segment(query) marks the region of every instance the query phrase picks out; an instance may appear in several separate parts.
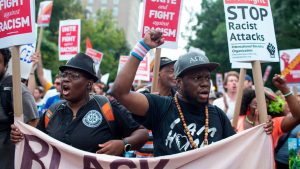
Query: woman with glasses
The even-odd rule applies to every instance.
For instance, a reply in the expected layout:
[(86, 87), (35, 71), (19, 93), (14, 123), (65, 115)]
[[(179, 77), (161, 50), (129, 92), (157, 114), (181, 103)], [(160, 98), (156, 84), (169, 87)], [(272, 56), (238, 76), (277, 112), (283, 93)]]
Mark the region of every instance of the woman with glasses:
[[(41, 120), (37, 128), (54, 138), (79, 149), (90, 152), (97, 153), (101, 153), (120, 156), (126, 151), (130, 151), (130, 148), (137, 149), (147, 141), (147, 130), (143, 128), (137, 123), (126, 113), (120, 112), (119, 105), (113, 102), (109, 103), (108, 99), (103, 96), (90, 95), (93, 85), (98, 79), (95, 72), (93, 61), (90, 57), (82, 53), (78, 53), (75, 57), (68, 61), (66, 65), (60, 67), (61, 74), (61, 96), (64, 100), (52, 105)], [(11, 140), (16, 143), (23, 139), (22, 133), (19, 132), (15, 126), (12, 125)]]

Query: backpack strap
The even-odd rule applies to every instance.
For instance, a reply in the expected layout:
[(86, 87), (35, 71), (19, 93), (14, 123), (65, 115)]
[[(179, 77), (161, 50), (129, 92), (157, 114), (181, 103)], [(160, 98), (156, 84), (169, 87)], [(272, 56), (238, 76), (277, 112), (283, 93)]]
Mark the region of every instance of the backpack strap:
[(61, 110), (64, 109), (65, 105), (66, 107), (66, 101), (64, 100), (62, 100), (58, 102), (49, 107), (49, 109), (45, 112), (44, 119), (44, 125), (45, 129), (47, 128), (50, 121), (54, 114), (55, 113), (56, 113)]
[(118, 137), (116, 129), (115, 118), (112, 107), (110, 103), (110, 102), (107, 97), (100, 95), (91, 95), (94, 100), (95, 100), (98, 105), (99, 108), (107, 122), (110, 129), (114, 137)]

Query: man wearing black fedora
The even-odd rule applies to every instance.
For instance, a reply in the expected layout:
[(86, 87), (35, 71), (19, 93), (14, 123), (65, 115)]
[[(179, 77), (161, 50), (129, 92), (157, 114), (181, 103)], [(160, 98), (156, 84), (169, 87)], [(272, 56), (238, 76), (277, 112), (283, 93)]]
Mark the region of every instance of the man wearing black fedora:
[(154, 156), (158, 156), (174, 154), (187, 151), (201, 147), (223, 139), (235, 134), (230, 122), (222, 110), (208, 103), (210, 88), (210, 72), (217, 68), (219, 64), (210, 62), (207, 57), (199, 53), (194, 52), (188, 53), (180, 57), (176, 62), (174, 66), (174, 71), (176, 79), (177, 88), (177, 92), (174, 97), (168, 97), (151, 94), (143, 94), (135, 92), (130, 92), (130, 87), (133, 81), (139, 64), (149, 50), (159, 46), (164, 43), (161, 32), (155, 31), (150, 31), (145, 34), (144, 39), (138, 42), (131, 52), (131, 56), (117, 77), (113, 87), (113, 96), (117, 99), (133, 113), (145, 127), (152, 130), (154, 138)]
[[(61, 95), (64, 100), (54, 104), (49, 108), (42, 118), (37, 128), (54, 138), (65, 143), (82, 150), (95, 153), (100, 153), (120, 156), (124, 151), (128, 151), (132, 148), (137, 149), (145, 143), (147, 139), (147, 131), (126, 114), (127, 113), (120, 112), (119, 105), (115, 103), (110, 103), (108, 99), (104, 96), (96, 95), (90, 95), (93, 83), (98, 80), (95, 72), (93, 60), (85, 54), (79, 53), (65, 64), (59, 68), (61, 72)], [(15, 126), (12, 126), (11, 139), (14, 143), (20, 141), (20, 133), (17, 131)]]

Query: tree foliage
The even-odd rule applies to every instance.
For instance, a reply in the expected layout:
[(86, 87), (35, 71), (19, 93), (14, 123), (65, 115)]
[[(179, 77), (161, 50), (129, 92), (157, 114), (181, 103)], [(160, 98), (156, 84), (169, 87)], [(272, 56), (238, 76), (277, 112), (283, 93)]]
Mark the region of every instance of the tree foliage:
[[(207, 55), (211, 61), (218, 62), (222, 65), (215, 71), (220, 72), (226, 72), (230, 70), (231, 66), (229, 60), (227, 38), (226, 32), (225, 17), (224, 9), (223, 0), (203, 0), (201, 5), (202, 9), (201, 13), (196, 16), (198, 21), (197, 25), (193, 26), (192, 30), (196, 32), (196, 38), (189, 37), (188, 47), (191, 46), (199, 48), (205, 51)], [(285, 49), (300, 48), (300, 10), (299, 12), (300, 5), (299, 0), (270, 0), (272, 7), (272, 13), (273, 17), (277, 43), (279, 50)], [(273, 68), (270, 77), (271, 77), (276, 73), (280, 73), (279, 63), (265, 63), (262, 67), (264, 71), (267, 65), (272, 65)], [(266, 85), (270, 85), (270, 78)], [(247, 72), (251, 74), (253, 72)]]
[[(115, 78), (118, 66), (118, 59), (120, 54), (128, 54), (129, 50), (127, 46), (125, 36), (123, 30), (119, 29), (116, 24), (112, 16), (110, 11), (98, 11), (94, 19), (85, 19), (84, 11), (81, 5), (78, 1), (70, 0), (54, 0), (54, 1), (50, 25), (44, 30), (42, 44), (41, 49), (43, 60), (44, 67), (48, 69), (52, 70), (52, 75), (58, 74), (58, 67), (66, 63), (58, 61), (58, 38), (59, 32), (58, 32), (60, 20), (75, 19), (81, 19), (81, 52), (85, 52), (85, 45), (86, 37), (89, 37), (94, 49), (98, 50), (104, 53), (104, 56), (101, 65), (101, 72), (104, 73), (110, 72), (110, 81)], [(38, 13), (39, 4), (43, 0), (36, 0), (36, 16)]]

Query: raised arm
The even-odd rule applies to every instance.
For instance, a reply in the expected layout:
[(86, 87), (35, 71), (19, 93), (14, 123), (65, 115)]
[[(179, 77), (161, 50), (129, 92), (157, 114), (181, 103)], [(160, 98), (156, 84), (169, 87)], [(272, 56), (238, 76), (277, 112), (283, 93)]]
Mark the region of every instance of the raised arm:
[(30, 73), (28, 80), (28, 84), (27, 86), (30, 92), (33, 94), (36, 87), (36, 83), (35, 74), (34, 75), (36, 67), (38, 63), (38, 59), (39, 61), (37, 54), (38, 53), (34, 53), (31, 57), (32, 65)]
[(119, 73), (115, 81), (112, 89), (112, 93), (115, 98), (130, 111), (135, 114), (141, 116), (145, 116), (146, 113), (149, 107), (148, 101), (145, 95), (135, 92), (130, 92), (130, 89), (135, 77), (137, 69), (140, 63), (150, 49), (157, 47), (164, 43), (164, 41), (162, 37), (162, 33), (157, 31), (148, 31), (145, 35), (144, 39), (137, 44), (132, 51), (129, 59), (125, 65)]
[(286, 80), (282, 78), (278, 75), (275, 75), (272, 81), (274, 86), (280, 90), (285, 97), (286, 101), (288, 104), (290, 110), (294, 118), (295, 117), (296, 119), (300, 119), (300, 104), (297, 99), (296, 96), (293, 95), (290, 90), (286, 83)]
[(39, 60), (38, 61), (36, 70), (37, 72), (37, 76), (39, 81), (44, 88), (46, 92), (52, 85), (51, 82), (48, 81), (44, 76), (43, 68), (42, 57), (40, 53), (41, 52), (36, 52), (36, 54)]

